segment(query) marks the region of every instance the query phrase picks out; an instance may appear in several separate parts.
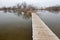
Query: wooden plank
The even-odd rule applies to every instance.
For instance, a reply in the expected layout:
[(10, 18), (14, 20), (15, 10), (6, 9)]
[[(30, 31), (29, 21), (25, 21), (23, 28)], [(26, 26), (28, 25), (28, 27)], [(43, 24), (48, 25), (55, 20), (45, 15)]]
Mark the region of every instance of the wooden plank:
[(34, 13), (32, 13), (32, 23), (33, 35), (33, 40), (59, 40), (59, 39), (48, 27), (39, 17), (39, 16)]

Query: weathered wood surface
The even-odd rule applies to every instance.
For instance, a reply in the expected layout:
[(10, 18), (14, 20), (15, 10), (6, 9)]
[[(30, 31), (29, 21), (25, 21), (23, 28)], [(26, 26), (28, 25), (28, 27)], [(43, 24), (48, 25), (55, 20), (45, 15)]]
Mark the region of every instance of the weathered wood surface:
[(33, 40), (59, 40), (59, 39), (48, 27), (39, 17), (37, 17), (39, 16), (34, 13), (32, 13), (32, 23), (33, 35)]

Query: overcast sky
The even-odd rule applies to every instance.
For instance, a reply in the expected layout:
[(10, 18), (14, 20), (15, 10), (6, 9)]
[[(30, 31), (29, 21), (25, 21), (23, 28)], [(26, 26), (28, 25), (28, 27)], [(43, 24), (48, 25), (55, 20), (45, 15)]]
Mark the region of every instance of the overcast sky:
[(39, 5), (44, 7), (45, 6), (49, 6), (56, 5), (60, 5), (60, 0), (0, 0), (0, 7), (5, 6), (9, 6), (16, 5), (18, 3), (27, 2), (29, 4)]

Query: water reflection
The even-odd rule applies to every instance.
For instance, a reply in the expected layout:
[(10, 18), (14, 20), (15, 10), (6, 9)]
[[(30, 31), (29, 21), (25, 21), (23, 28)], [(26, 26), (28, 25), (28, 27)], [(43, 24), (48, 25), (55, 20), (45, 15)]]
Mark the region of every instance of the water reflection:
[(41, 10), (38, 12), (43, 12), (41, 11), (45, 12), (49, 12), (53, 14), (54, 13), (55, 14), (59, 14), (60, 12), (60, 11), (56, 10), (57, 11), (53, 10)]
[(32, 14), (31, 16), (32, 13), (29, 13), (25, 12), (27, 13), (21, 12), (18, 11), (17, 14), (18, 12), (18, 16), (22, 15), (24, 19), (25, 18), (26, 19), (31, 18)]
[(33, 13), (27, 12), (23, 12), (15, 10), (3, 10), (5, 13), (10, 12), (8, 13), (13, 13), (18, 16), (21, 16), (19, 15), (23, 16), (24, 19), (28, 19), (31, 18), (32, 14)]
[[(32, 24), (31, 13), (27, 13), (26, 11), (26, 13), (14, 10), (4, 10), (1, 12), (0, 10), (0, 40), (32, 40)], [(4, 12), (3, 13), (3, 11), (4, 11)]]
[(53, 13), (58, 14), (60, 11), (56, 10), (46, 10)]
[(60, 39), (60, 11), (47, 11), (43, 10), (37, 13), (37, 14), (47, 25)]

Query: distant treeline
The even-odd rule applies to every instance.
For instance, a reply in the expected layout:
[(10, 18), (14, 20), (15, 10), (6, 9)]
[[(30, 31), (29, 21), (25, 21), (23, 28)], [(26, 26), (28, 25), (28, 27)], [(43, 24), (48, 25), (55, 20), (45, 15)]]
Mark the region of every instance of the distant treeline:
[(25, 10), (23, 9), (30, 10), (35, 10), (37, 8), (35, 6), (29, 5), (28, 5), (24, 2), (25, 3), (18, 4), (14, 6), (10, 7), (5, 7), (5, 6), (1, 8), (0, 9), (1, 10), (23, 10), (21, 9)]
[(60, 6), (51, 6), (53, 7), (48, 7), (43, 10), (55, 11), (60, 11)]

